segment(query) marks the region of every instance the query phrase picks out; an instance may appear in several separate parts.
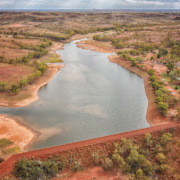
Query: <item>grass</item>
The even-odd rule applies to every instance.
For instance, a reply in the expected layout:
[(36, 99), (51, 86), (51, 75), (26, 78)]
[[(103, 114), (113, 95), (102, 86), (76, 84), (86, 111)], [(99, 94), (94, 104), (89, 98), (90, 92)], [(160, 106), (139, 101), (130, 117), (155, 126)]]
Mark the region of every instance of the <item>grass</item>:
[(13, 142), (8, 139), (2, 138), (4, 139), (0, 139), (0, 148), (4, 148), (9, 145), (13, 144)]
[(2, 154), (5, 155), (9, 155), (14, 154), (21, 153), (20, 148), (18, 147), (14, 147), (4, 150), (2, 150)]
[(59, 59), (58, 55), (56, 54), (52, 54), (48, 56), (47, 57), (42, 59), (43, 62), (46, 63), (54, 63), (65, 62), (63, 60)]

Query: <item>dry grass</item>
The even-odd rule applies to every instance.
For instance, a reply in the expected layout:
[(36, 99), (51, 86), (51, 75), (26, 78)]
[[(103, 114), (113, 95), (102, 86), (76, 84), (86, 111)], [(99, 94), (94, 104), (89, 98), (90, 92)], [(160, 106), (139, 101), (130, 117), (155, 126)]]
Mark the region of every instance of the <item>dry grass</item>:
[(16, 81), (21, 80), (22, 76), (25, 75), (27, 76), (36, 71), (36, 68), (30, 66), (20, 65), (16, 65), (16, 66), (8, 64), (0, 63), (0, 72), (1, 76), (0, 77), (0, 81), (2, 81), (10, 83)]

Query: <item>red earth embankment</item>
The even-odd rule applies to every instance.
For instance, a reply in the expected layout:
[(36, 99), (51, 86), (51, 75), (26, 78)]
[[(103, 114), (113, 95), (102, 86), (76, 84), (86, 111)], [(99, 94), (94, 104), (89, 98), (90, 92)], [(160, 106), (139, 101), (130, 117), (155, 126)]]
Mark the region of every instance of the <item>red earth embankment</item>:
[(157, 131), (166, 129), (170, 128), (174, 126), (174, 127), (180, 125), (177, 123), (173, 122), (166, 124), (142, 129), (128, 132), (122, 133), (117, 134), (103, 137), (92, 139), (74, 143), (57, 146), (49, 148), (42, 149), (28, 152), (26, 152), (19, 154), (13, 155), (7, 159), (7, 160), (0, 164), (0, 178), (6, 173), (10, 173), (11, 170), (13, 170), (13, 163), (19, 159), (22, 158), (28, 158), (32, 157), (41, 158), (43, 159), (53, 154), (61, 154), (61, 152), (66, 151), (73, 149), (80, 149), (83, 147), (88, 146), (94, 144), (101, 143), (114, 142), (122, 138), (128, 138), (139, 135)]

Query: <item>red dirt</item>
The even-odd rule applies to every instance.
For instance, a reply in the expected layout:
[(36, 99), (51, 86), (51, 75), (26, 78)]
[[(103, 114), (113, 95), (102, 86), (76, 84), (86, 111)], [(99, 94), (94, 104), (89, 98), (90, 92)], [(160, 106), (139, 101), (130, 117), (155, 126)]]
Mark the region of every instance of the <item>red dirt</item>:
[(0, 56), (3, 56), (4, 54), (6, 60), (7, 59), (14, 59), (24, 56), (28, 55), (28, 53), (32, 51), (29, 50), (17, 49), (1, 48), (0, 49)]
[(23, 75), (30, 75), (30, 74), (35, 72), (35, 68), (29, 66), (17, 65), (16, 66), (2, 63), (0, 63), (0, 81), (9, 82), (18, 81), (16, 80), (21, 80)]
[(79, 179), (78, 180), (90, 179), (107, 180), (127, 180), (126, 175), (123, 174), (120, 170), (118, 171), (106, 171), (108, 172), (104, 171), (101, 167), (92, 167), (94, 168), (89, 168), (84, 171), (82, 171), (75, 173), (70, 174), (69, 177), (63, 177), (63, 180), (75, 180)]
[(179, 126), (179, 124), (174, 122), (172, 123), (170, 123), (166, 124), (138, 130), (122, 133), (108, 136), (92, 139), (79, 142), (77, 142), (69, 144), (57, 146), (49, 148), (42, 149), (28, 152), (26, 152), (19, 154), (13, 155), (7, 159), (7, 160), (0, 164), (0, 177), (1, 177), (6, 173), (10, 173), (10, 172), (13, 168), (13, 162), (17, 161), (20, 158), (41, 157), (45, 158), (46, 157), (51, 154), (56, 154), (62, 151), (78, 148), (82, 148), (83, 146), (87, 146), (93, 144), (108, 142), (111, 142), (124, 137), (125, 138), (126, 136), (126, 138), (139, 135), (156, 131), (171, 128), (169, 127), (175, 126), (173, 127)]

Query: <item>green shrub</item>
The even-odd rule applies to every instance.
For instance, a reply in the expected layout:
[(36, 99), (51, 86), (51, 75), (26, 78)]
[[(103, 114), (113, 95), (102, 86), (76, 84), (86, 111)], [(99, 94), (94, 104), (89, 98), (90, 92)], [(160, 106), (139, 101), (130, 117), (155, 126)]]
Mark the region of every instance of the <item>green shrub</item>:
[(155, 70), (154, 69), (150, 69), (146, 72), (151, 76), (153, 76), (155, 74)]
[(132, 66), (136, 66), (137, 64), (136, 60), (135, 59), (131, 59), (131, 62)]
[(161, 97), (157, 97), (155, 101), (156, 104), (160, 103), (158, 102), (163, 102), (163, 98)]
[(112, 160), (110, 158), (106, 157), (105, 159), (101, 159), (102, 167), (105, 171), (110, 170), (112, 168), (113, 164)]
[(139, 168), (136, 172), (136, 176), (139, 180), (140, 179), (143, 177), (143, 171), (140, 169)]
[(64, 166), (64, 163), (61, 159), (59, 162), (55, 162), (54, 160), (43, 161), (39, 160), (29, 160), (26, 158), (22, 159), (20, 159), (16, 162), (14, 171), (14, 175), (20, 178), (27, 179), (31, 180), (46, 179), (46, 177), (51, 177), (55, 176), (55, 174), (59, 171), (57, 170), (62, 170), (63, 167), (61, 166)]
[(13, 144), (13, 142), (12, 141), (8, 139), (3, 138), (1, 139), (0, 140), (0, 148), (2, 148)]
[(152, 82), (154, 82), (156, 80), (156, 76), (152, 76), (148, 79)]
[(161, 138), (161, 143), (163, 146), (167, 145), (168, 142), (171, 141), (172, 135), (169, 133), (165, 133), (167, 134), (163, 134), (163, 136)]
[(163, 164), (164, 162), (165, 164), (166, 158), (163, 153), (159, 153), (156, 155), (156, 159), (159, 163)]
[(161, 113), (162, 115), (166, 116), (166, 115), (168, 111), (168, 105), (166, 103), (160, 102), (159, 101), (157, 108), (158, 106), (158, 109)]

